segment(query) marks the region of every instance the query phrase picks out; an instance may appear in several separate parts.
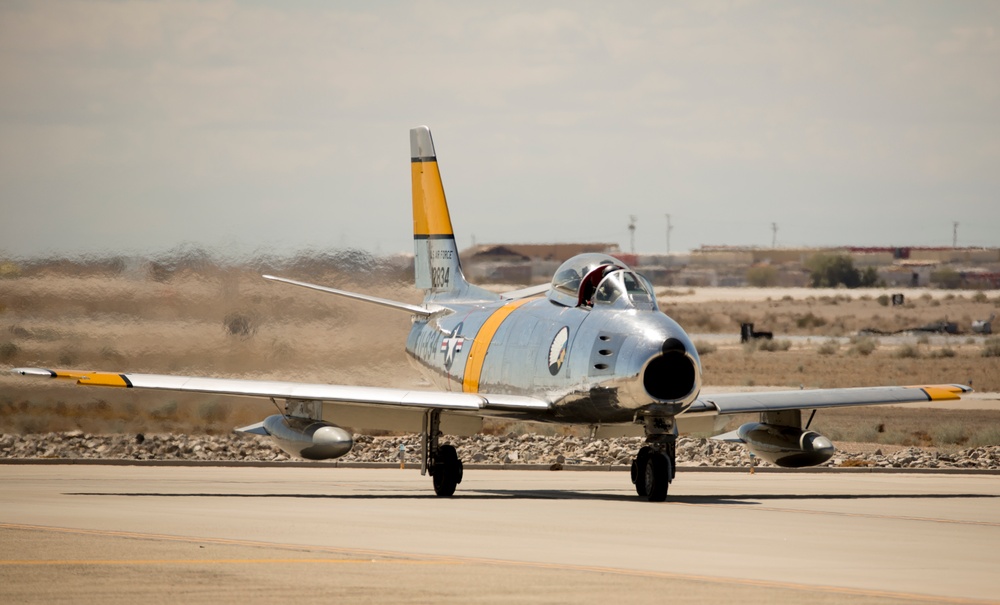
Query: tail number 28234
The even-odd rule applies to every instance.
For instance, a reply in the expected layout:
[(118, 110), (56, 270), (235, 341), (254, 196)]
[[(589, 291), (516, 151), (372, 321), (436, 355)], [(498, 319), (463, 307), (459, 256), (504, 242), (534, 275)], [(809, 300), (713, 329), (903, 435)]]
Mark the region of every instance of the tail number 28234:
[(433, 288), (447, 288), (450, 284), (450, 267), (431, 267), (431, 279)]

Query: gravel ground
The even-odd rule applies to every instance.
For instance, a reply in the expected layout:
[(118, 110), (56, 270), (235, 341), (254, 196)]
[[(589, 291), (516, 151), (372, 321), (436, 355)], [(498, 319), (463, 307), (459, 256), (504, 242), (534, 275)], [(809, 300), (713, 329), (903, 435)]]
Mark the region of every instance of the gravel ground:
[[(0, 459), (118, 459), (151, 460), (283, 461), (293, 459), (264, 438), (235, 434), (218, 436), (175, 434), (101, 435), (71, 432), (18, 435), (0, 434)], [(468, 463), (496, 464), (628, 465), (642, 444), (642, 438), (594, 440), (569, 436), (512, 435), (503, 436), (483, 435), (445, 439), (456, 446), (461, 459)], [(837, 453), (825, 466), (905, 468), (939, 468), (1000, 469), (1000, 446), (971, 448), (952, 453), (929, 449), (873, 444), (840, 444)], [(750, 459), (743, 445), (710, 440), (682, 437), (678, 439), (677, 458), (679, 466), (739, 467), (749, 465)], [(340, 460), (347, 462), (399, 462), (399, 445), (404, 445), (407, 463), (419, 464), (420, 436), (380, 437), (356, 435), (354, 449)], [(758, 460), (759, 467), (769, 465)]]

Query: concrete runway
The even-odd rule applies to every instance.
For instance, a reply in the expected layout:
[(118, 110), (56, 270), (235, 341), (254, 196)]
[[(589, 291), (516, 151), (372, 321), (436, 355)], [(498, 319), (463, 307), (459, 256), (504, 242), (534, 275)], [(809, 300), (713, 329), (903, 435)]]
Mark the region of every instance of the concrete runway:
[(625, 473), (469, 470), (455, 499), (434, 498), (429, 479), (412, 470), (274, 468), (49, 466), (3, 465), (0, 474), (0, 602), (124, 603), (129, 602), (463, 602), (550, 603), (579, 602), (719, 602), (769, 603), (1000, 602), (1000, 477), (993, 475), (680, 473), (665, 504), (638, 501)]

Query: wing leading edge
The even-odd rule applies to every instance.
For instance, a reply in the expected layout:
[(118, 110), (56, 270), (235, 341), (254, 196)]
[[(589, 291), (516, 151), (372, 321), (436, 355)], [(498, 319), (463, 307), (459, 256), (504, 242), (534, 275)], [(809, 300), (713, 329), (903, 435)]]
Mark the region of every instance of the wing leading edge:
[(973, 391), (971, 387), (957, 384), (934, 385), (870, 387), (731, 393), (700, 396), (686, 413), (693, 414), (705, 413), (730, 414), (825, 408), (956, 400), (960, 399), (960, 394)]
[(12, 372), (20, 375), (75, 380), (79, 385), (191, 392), (279, 399), (317, 401), (361, 405), (376, 405), (475, 412), (485, 410), (543, 411), (549, 409), (549, 403), (539, 399), (513, 395), (413, 390), (358, 386), (334, 385), (276, 381), (199, 377), (44, 369), (40, 368), (14, 368)]

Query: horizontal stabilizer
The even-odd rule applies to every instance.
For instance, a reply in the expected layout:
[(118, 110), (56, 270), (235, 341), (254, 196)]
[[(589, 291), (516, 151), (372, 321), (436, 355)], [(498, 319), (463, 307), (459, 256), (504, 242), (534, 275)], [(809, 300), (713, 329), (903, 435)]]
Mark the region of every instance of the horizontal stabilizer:
[(346, 291), (275, 276), (263, 275), (264, 279), (298, 286), (376, 304), (387, 307), (405, 311), (422, 316), (428, 316), (434, 313), (429, 309), (422, 306), (385, 299), (363, 294)]

